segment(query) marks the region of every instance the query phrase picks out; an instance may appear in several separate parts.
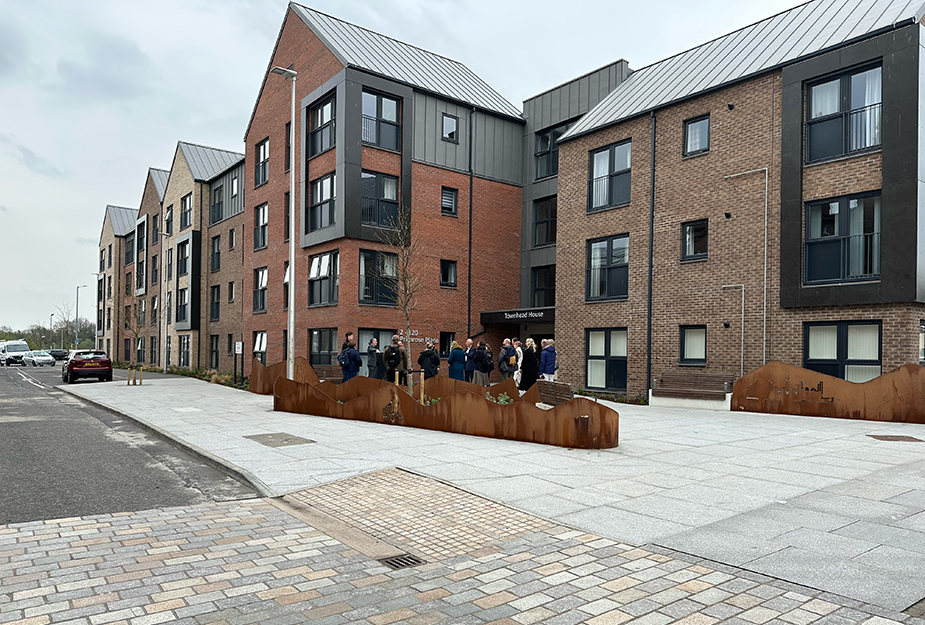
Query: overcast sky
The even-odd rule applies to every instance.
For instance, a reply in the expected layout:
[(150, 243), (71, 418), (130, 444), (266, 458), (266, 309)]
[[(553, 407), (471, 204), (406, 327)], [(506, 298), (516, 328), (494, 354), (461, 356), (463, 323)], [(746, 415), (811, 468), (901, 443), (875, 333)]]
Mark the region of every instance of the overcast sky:
[[(61, 304), (74, 304), (77, 285), (89, 285), (81, 291), (81, 316), (93, 320), (98, 244), (106, 204), (138, 208), (148, 166), (169, 169), (178, 139), (243, 152), (243, 134), (288, 3), (283, 0), (162, 0), (156, 3), (127, 0), (0, 0), (0, 325), (22, 330), (35, 323), (44, 325)], [(623, 57), (634, 70), (799, 4), (796, 0), (766, 0), (760, 3), (729, 0), (658, 0), (650, 2), (571, 0), (306, 0), (305, 5), (464, 63), (519, 108), (523, 99)]]

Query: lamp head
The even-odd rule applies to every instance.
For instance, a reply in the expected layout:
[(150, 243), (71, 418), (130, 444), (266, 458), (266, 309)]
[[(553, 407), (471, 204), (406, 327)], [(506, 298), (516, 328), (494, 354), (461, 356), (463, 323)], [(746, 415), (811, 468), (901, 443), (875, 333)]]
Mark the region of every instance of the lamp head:
[(276, 66), (271, 69), (271, 73), (283, 76), (287, 78), (293, 79), (297, 76), (297, 72), (293, 70), (280, 67)]

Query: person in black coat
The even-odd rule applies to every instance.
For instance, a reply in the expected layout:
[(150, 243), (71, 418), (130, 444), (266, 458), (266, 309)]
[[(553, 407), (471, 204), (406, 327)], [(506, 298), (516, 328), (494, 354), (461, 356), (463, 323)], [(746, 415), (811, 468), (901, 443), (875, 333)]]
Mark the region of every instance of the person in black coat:
[(473, 382), (473, 377), (476, 370), (476, 361), (475, 363), (476, 348), (471, 338), (466, 340), (465, 357), (465, 364), (464, 373), (466, 382)]
[(383, 368), (380, 367), (381, 355), (376, 338), (372, 338), (369, 343), (367, 354), (368, 357), (367, 362), (368, 370), (367, 377), (378, 379), (381, 379), (383, 374)]
[(519, 390), (526, 391), (535, 384), (539, 376), (539, 368), (535, 350), (535, 344), (532, 338), (528, 338), (525, 343), (525, 347), (523, 351), (523, 359), (521, 369), (521, 380), (519, 386)]
[(420, 353), (417, 363), (421, 366), (424, 373), (424, 380), (429, 379), (437, 375), (439, 371), (440, 359), (438, 352), (436, 350), (432, 341), (426, 342), (426, 349)]
[(474, 374), (473, 383), (486, 387), (490, 385), (489, 377), (491, 372), (494, 368), (494, 359), (491, 350), (484, 341), (480, 341), (474, 359), (476, 365), (476, 369)]
[(342, 366), (343, 376), (343, 383), (351, 379), (357, 375), (362, 365), (362, 360), (354, 342), (349, 340), (345, 351), (348, 359), (346, 366)]

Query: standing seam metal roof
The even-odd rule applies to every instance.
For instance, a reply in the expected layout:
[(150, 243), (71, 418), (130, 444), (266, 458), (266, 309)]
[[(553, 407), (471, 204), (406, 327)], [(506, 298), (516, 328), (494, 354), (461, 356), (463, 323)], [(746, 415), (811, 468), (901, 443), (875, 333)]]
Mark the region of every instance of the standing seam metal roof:
[(107, 215), (111, 223), (113, 231), (115, 236), (124, 236), (134, 231), (138, 213), (138, 209), (107, 205)]
[(902, 23), (914, 23), (921, 20), (925, 6), (921, 0), (814, 0), (633, 72), (629, 77), (560, 138), (560, 142), (592, 132), (597, 129), (767, 70), (787, 64)]
[(148, 168), (157, 193), (159, 201), (163, 203), (164, 196), (169, 179), (170, 171), (154, 168)]
[(344, 21), (295, 3), (291, 3), (291, 8), (344, 64), (371, 72), (446, 97), (507, 116), (522, 119), (521, 111), (505, 99), (468, 68), (461, 63)]
[(179, 144), (195, 181), (209, 181), (218, 175), (245, 158), (244, 154), (188, 143), (180, 141)]

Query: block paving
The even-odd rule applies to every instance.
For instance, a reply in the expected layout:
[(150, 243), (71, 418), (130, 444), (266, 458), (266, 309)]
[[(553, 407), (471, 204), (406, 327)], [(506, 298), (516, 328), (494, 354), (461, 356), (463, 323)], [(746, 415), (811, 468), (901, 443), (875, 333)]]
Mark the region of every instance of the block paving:
[(116, 624), (147, 625), (166, 622), (200, 625), (368, 623), (374, 625), (455, 623), (521, 625), (533, 623), (569, 624), (707, 625), (722, 622), (738, 625), (889, 625), (896, 622), (925, 625), (922, 619), (664, 549), (629, 545), (539, 519), (428, 478), (392, 469), (297, 493), (291, 497), (428, 560), (418, 567), (392, 570), (263, 499), (23, 523), (0, 526), (0, 623), (93, 625)]

